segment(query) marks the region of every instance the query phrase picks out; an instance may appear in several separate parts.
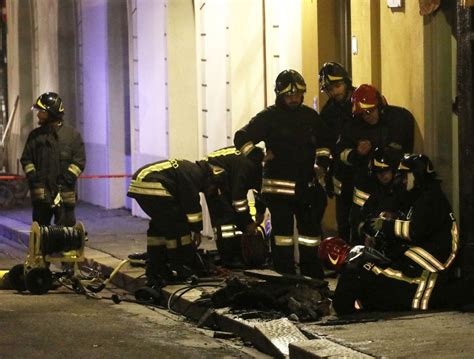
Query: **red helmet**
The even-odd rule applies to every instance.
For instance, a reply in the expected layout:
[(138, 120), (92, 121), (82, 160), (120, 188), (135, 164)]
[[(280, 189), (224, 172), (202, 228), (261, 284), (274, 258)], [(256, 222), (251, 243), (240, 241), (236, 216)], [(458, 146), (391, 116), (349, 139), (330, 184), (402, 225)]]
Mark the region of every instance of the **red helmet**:
[(339, 237), (329, 237), (322, 240), (318, 250), (318, 256), (323, 264), (324, 263), (328, 268), (338, 270), (344, 262), (351, 248), (344, 240)]
[(384, 106), (387, 104), (385, 99), (375, 87), (367, 84), (363, 84), (354, 90), (351, 100), (352, 104), (352, 111), (353, 115), (361, 115), (367, 113), (371, 111), (375, 108)]

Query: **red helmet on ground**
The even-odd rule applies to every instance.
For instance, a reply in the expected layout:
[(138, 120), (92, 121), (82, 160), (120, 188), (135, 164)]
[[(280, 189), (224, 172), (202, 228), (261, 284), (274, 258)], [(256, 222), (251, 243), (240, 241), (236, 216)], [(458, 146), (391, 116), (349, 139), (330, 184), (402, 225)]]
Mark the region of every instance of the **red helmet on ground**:
[(363, 84), (354, 90), (351, 100), (352, 106), (352, 111), (353, 115), (360, 115), (371, 112), (375, 108), (384, 106), (387, 104), (385, 99), (375, 87), (367, 84)]
[(338, 237), (329, 237), (322, 240), (318, 250), (318, 256), (323, 264), (330, 269), (334, 269), (338, 270), (343, 264), (351, 248), (342, 238)]

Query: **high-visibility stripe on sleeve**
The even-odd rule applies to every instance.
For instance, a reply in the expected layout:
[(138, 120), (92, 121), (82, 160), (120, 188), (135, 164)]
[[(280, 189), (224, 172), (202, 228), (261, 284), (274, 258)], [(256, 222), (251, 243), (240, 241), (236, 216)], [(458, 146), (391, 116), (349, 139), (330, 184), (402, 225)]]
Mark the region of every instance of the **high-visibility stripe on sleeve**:
[(293, 241), (293, 237), (285, 236), (281, 236), (275, 235), (275, 245), (278, 246), (293, 246), (294, 242)]
[(295, 195), (295, 185), (296, 185), (294, 181), (290, 181), (273, 179), (264, 178), (262, 182), (262, 186), (261, 193), (273, 193), (289, 195)]
[(361, 207), (362, 207), (370, 196), (370, 194), (365, 192), (361, 190), (356, 187), (354, 187), (353, 198), (353, 203)]
[[(169, 249), (174, 249), (178, 248), (178, 240), (174, 239), (166, 239), (166, 248)], [(192, 243), (192, 240), (190, 235), (186, 235), (179, 238), (180, 246), (183, 246), (188, 245)]]
[(329, 148), (317, 148), (316, 151), (316, 156), (318, 157), (322, 157), (326, 156), (327, 157), (331, 157), (331, 152)]
[(77, 177), (79, 177), (82, 171), (81, 170), (78, 166), (74, 164), (70, 164), (68, 168), (68, 171), (75, 175)]
[(340, 154), (340, 160), (344, 163), (348, 165), (352, 165), (348, 160), (350, 153), (354, 150), (350, 148), (345, 148)]
[(249, 208), (247, 199), (242, 200), (234, 201), (233, 200), (233, 204), (234, 208), (238, 213), (247, 212)]
[(27, 174), (31, 172), (36, 170), (35, 165), (32, 163), (30, 163), (24, 166), (24, 170), (25, 174)]
[(298, 236), (298, 244), (299, 244), (310, 247), (316, 247), (320, 245), (321, 241), (321, 237), (319, 236), (315, 237), (305, 236)]
[(236, 225), (232, 224), (228, 224), (220, 226), (221, 234), (222, 238), (225, 239), (234, 238), (234, 237), (242, 235), (242, 231), (240, 231), (238, 230)]
[(334, 192), (336, 195), (340, 196), (342, 192), (342, 182), (337, 179), (337, 178), (333, 176), (332, 179), (333, 180)]
[(404, 239), (409, 240), (411, 239), (410, 236), (409, 232), (410, 226), (411, 221), (408, 221), (396, 219), (394, 225), (394, 232), (396, 236)]
[(255, 146), (253, 142), (250, 141), (241, 146), (240, 151), (242, 153), (246, 156), (255, 148)]
[(452, 243), (452, 249), (451, 253), (448, 258), (444, 264), (444, 267), (447, 268), (449, 267), (455, 258), (459, 249), (459, 238), (457, 225), (455, 220), (453, 214), (451, 214), (452, 220), (453, 220), (451, 229)]
[(198, 212), (196, 213), (186, 214), (188, 222), (190, 223), (194, 223), (202, 221), (202, 212)]

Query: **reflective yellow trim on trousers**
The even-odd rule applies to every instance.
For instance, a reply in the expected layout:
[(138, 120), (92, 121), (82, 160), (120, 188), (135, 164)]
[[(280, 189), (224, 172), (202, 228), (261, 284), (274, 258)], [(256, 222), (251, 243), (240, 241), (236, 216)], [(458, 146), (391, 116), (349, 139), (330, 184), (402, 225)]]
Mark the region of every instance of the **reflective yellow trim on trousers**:
[(76, 202), (76, 195), (74, 191), (69, 191), (65, 192), (61, 192), (62, 201), (66, 204), (75, 204)]
[(165, 237), (157, 236), (150, 236), (148, 237), (147, 238), (147, 246), (166, 246), (166, 241)]
[(424, 310), (428, 309), (429, 300), (430, 298), (436, 282), (438, 274), (436, 273), (430, 273), (424, 270), (420, 278), (420, 282), (416, 291), (415, 296), (412, 302), (412, 309), (419, 309)]
[(32, 199), (36, 200), (45, 199), (45, 189), (43, 188), (35, 188), (31, 190), (31, 195)]
[(444, 265), (438, 261), (435, 257), (421, 247), (411, 247), (403, 254), (408, 257), (417, 263), (422, 267), (427, 270), (431, 272), (437, 272), (445, 269)]
[(171, 193), (164, 187), (162, 183), (158, 182), (145, 182), (134, 180), (132, 180), (129, 187), (128, 191), (131, 193), (163, 197), (172, 197)]
[(242, 153), (246, 156), (255, 148), (255, 146), (253, 142), (250, 141), (241, 146), (240, 151)]
[(36, 170), (35, 167), (35, 165), (31, 163), (28, 164), (24, 166), (24, 170), (25, 174), (29, 174), (28, 173)]
[[(172, 240), (166, 239), (166, 248), (169, 249), (177, 249), (178, 247), (178, 241), (175, 239)], [(187, 236), (182, 236), (180, 239), (181, 246), (183, 246), (188, 245), (192, 243), (191, 236), (192, 235), (185, 235)]]
[(411, 240), (409, 232), (410, 226), (411, 221), (408, 221), (396, 219), (394, 225), (394, 232), (396, 236), (402, 238), (402, 239)]
[(186, 214), (188, 222), (190, 223), (194, 223), (202, 221), (202, 212), (198, 212), (196, 213)]
[(298, 244), (305, 245), (303, 246), (315, 247), (319, 246), (321, 242), (321, 238), (320, 236), (316, 237), (302, 236), (298, 236)]
[(136, 180), (137, 181), (141, 182), (147, 175), (153, 172), (158, 172), (171, 168), (178, 168), (179, 166), (178, 162), (176, 160), (172, 159), (167, 161), (161, 162), (157, 164), (149, 166), (145, 168), (137, 175)]
[(275, 241), (275, 245), (278, 246), (293, 246), (294, 244), (293, 237), (283, 236), (279, 236), (275, 235), (274, 239)]
[(74, 164), (70, 164), (68, 168), (68, 171), (75, 175), (77, 177), (79, 177), (82, 171), (81, 170), (78, 166)]
[(421, 276), (417, 278), (413, 278), (405, 276), (401, 271), (395, 270), (391, 268), (382, 269), (376, 266), (372, 266), (371, 271), (378, 275), (383, 275), (389, 278), (396, 280), (403, 281), (409, 284), (418, 284), (417, 289), (414, 297), (412, 301), (412, 309), (420, 309), (424, 310), (428, 309), (429, 300), (433, 289), (435, 285), (437, 277), (437, 273), (431, 273), (428, 271), (423, 271)]
[(451, 214), (453, 221), (451, 229), (452, 243), (452, 251), (450, 255), (444, 264), (445, 268), (448, 268), (451, 264), (452, 262), (455, 258), (459, 249), (459, 241), (458, 230), (457, 225), (454, 219), (454, 216)]

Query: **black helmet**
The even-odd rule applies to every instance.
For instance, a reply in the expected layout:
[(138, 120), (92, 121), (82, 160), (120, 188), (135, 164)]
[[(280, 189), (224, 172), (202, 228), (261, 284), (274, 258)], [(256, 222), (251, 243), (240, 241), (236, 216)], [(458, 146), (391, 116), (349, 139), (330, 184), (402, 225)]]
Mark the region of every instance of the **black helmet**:
[(347, 72), (341, 64), (334, 62), (327, 62), (323, 64), (323, 65), (319, 73), (319, 78), (320, 90), (323, 91), (330, 85), (336, 82), (343, 81), (349, 86), (352, 86), (352, 81), (350, 77)]
[(409, 180), (407, 186), (407, 190), (411, 190), (413, 188), (417, 188), (422, 187), (426, 182), (430, 181), (436, 177), (436, 173), (433, 165), (429, 157), (423, 154), (405, 154), (398, 167), (398, 172), (402, 174), (413, 175), (413, 183), (410, 184)]
[(288, 94), (290, 95), (295, 94), (298, 92), (306, 92), (306, 84), (302, 76), (296, 71), (291, 69), (289, 70), (285, 70), (280, 73), (277, 77), (275, 83), (275, 87), (274, 91), (277, 96)]
[(53, 118), (61, 118), (64, 114), (64, 110), (63, 103), (61, 99), (57, 93), (52, 92), (48, 92), (39, 96), (36, 101), (31, 108), (47, 111)]
[(396, 148), (389, 146), (384, 147), (377, 147), (374, 151), (372, 157), (369, 162), (369, 174), (374, 174), (391, 170), (394, 172), (398, 169), (400, 161), (403, 156), (401, 149)]

